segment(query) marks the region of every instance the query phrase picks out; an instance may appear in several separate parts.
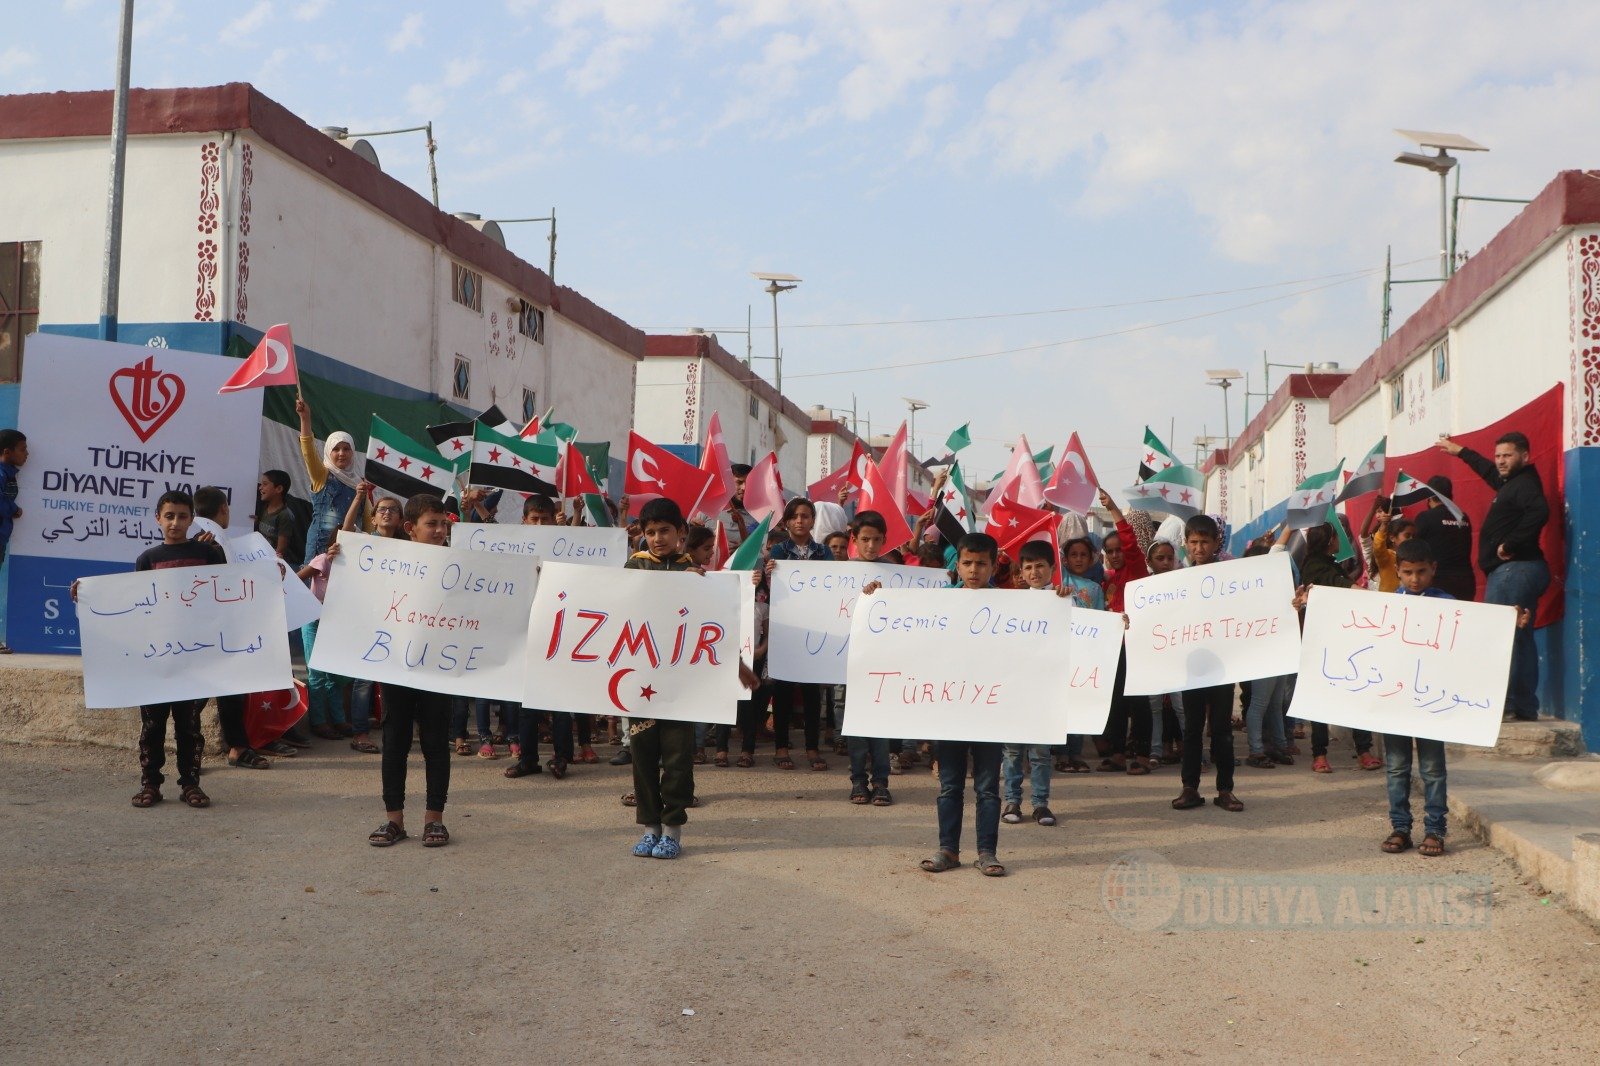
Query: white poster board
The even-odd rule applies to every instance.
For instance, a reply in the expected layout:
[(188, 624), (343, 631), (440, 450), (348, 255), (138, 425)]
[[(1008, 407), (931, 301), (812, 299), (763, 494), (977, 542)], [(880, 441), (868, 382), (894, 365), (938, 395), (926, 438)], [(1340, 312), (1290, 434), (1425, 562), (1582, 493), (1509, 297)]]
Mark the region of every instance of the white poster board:
[(538, 579), (537, 563), (531, 556), (493, 554), (352, 533), (340, 533), (340, 553), (333, 559), (311, 666), (321, 671), (465, 697), (514, 701), (521, 700), (528, 617)]
[(589, 566), (553, 562), (544, 564), (528, 630), (526, 688), (521, 697), (524, 705), (551, 710), (727, 724), (736, 722), (741, 606), (738, 585), (726, 575), (626, 570), (618, 574)]
[(1297, 718), (1383, 733), (1492, 747), (1499, 736), (1516, 622), (1516, 608), (1442, 598), (1398, 595), (1316, 586), (1308, 596), (1303, 647), (1294, 697), (1287, 714)]
[(475, 551), (529, 555), (544, 560), (586, 565), (622, 567), (629, 557), (626, 529), (610, 527), (505, 524), (491, 523), (455, 523), (451, 530), (451, 546)]
[(78, 593), (86, 708), (108, 708), (209, 698), (215, 696), (285, 689), (293, 686), (280, 577), (275, 564), (260, 561), (246, 564), (175, 568), (83, 578)]
[(887, 589), (921, 589), (946, 588), (950, 583), (948, 573), (941, 569), (876, 563), (877, 562), (779, 562), (770, 576), (771, 595), (769, 625), (768, 670), (772, 679), (838, 685), (845, 682), (853, 611), (861, 589), (877, 580)]
[(1068, 733), (1097, 736), (1104, 732), (1109, 718), (1118, 664), (1123, 648), (1124, 623), (1121, 614), (1076, 607), (1071, 614), (1069, 660), (1071, 664), (1069, 683), (1065, 696), (1068, 708)]
[[(320, 618), (322, 605), (291, 566), (284, 564), (281, 582), (285, 598), (286, 625), (288, 630), (297, 630), (306, 624)], [(259, 532), (253, 531), (230, 539), (219, 539), (218, 543), (230, 562), (243, 563), (264, 560), (279, 562), (276, 551)]]
[(28, 337), (27, 368), (21, 388), (18, 426), (29, 439), (30, 460), (19, 475), (18, 517), (10, 543), (9, 643), (17, 650), (59, 653), (78, 650), (72, 603), (60, 592), (80, 575), (128, 570), (142, 550), (163, 540), (155, 518), (155, 502), (165, 491), (215, 485), (228, 493), (234, 512), (248, 515), (254, 508), (259, 465), (262, 392), (256, 389), (219, 396), (217, 390), (239, 366), (239, 361), (206, 354), (39, 333)]
[(1301, 641), (1290, 560), (1285, 552), (1190, 567), (1129, 582), (1124, 593), (1128, 618), (1126, 694), (1141, 695), (1184, 691), (1291, 673), (1299, 661)]
[(1069, 731), (1073, 608), (1068, 597), (1021, 594), (1015, 590), (882, 589), (859, 602), (852, 624), (845, 723), (851, 736), (1052, 744), (1063, 743)]

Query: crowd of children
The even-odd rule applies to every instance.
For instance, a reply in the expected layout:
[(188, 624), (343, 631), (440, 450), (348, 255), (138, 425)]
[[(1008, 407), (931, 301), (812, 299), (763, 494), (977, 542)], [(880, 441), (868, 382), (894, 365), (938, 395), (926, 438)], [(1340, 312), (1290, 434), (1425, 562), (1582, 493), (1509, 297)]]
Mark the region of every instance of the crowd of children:
[[(1099, 499), (1115, 525), (1102, 539), (1074, 531), (1056, 552), (1047, 542), (1026, 542), (1012, 558), (984, 533), (968, 533), (954, 545), (920, 538), (917, 547), (885, 551), (888, 523), (875, 511), (849, 515), (831, 504), (821, 531), (818, 504), (791, 499), (770, 533), (755, 571), (757, 635), (740, 677), (749, 691), (732, 726), (552, 713), (516, 704), (461, 698), (309, 670), (307, 729), (317, 739), (345, 741), (358, 753), (380, 755), (384, 822), (367, 837), (373, 846), (388, 847), (408, 838), (404, 814), (408, 755), (419, 742), (426, 776), (422, 844), (441, 847), (451, 839), (443, 821), (454, 753), (492, 759), (508, 753), (507, 780), (545, 773), (559, 781), (574, 763), (599, 763), (592, 740), (603, 729), (620, 749), (612, 764), (632, 764), (633, 789), (623, 798), (642, 830), (633, 855), (671, 860), (681, 853), (681, 832), (695, 801), (694, 766), (728, 767), (733, 731), (741, 733), (736, 768), (753, 768), (759, 745), (770, 742), (774, 767), (791, 772), (790, 722), (798, 709), (810, 771), (829, 771), (824, 749), (849, 757), (849, 803), (885, 807), (894, 803), (888, 782), (930, 755), (937, 780), (938, 851), (919, 866), (932, 874), (959, 867), (966, 783), (971, 780), (975, 798), (976, 866), (986, 877), (1006, 874), (998, 858), (998, 826), (1023, 822), (1022, 791), (1027, 780), (1032, 821), (1044, 828), (1058, 824), (1050, 805), (1052, 773), (1090, 773), (1080, 754), (1091, 741), (1101, 757), (1098, 771), (1138, 775), (1181, 762), (1177, 811), (1200, 807), (1202, 775), (1208, 762), (1215, 778), (1213, 804), (1230, 813), (1245, 809), (1235, 792), (1234, 728), (1243, 724), (1248, 740), (1247, 766), (1264, 770), (1294, 765), (1305, 728), (1285, 719), (1294, 675), (1256, 680), (1243, 686), (1227, 685), (1151, 697), (1125, 695), (1126, 659), (1119, 660), (1107, 726), (1100, 738), (1070, 737), (1055, 746), (854, 737), (844, 717), (844, 688), (772, 679), (767, 670), (768, 575), (777, 562), (874, 561), (948, 568), (951, 588), (1053, 591), (1083, 607), (1121, 613), (1129, 581), (1225, 559), (1223, 529), (1216, 518), (1199, 514), (1182, 524), (1181, 535), (1138, 511), (1125, 515), (1104, 491)], [(301, 404), (302, 449), (314, 490), (309, 520), (292, 506), (287, 473), (264, 472), (252, 524), (322, 599), (343, 529), (443, 546), (457, 513), (484, 513), (482, 492), (467, 492), (456, 511), (435, 495), (376, 499), (346, 440), (334, 433), (319, 455), (309, 437), (310, 411)], [(1287, 528), (1251, 544), (1245, 555), (1292, 550), (1301, 611), (1315, 585), (1352, 586), (1408, 596), (1449, 596), (1434, 586), (1436, 553), (1381, 501), (1360, 533), (1365, 550), (1355, 564), (1336, 562), (1337, 530), (1323, 525), (1292, 539)], [(1410, 784), (1414, 761), (1420, 772), (1425, 796), (1423, 856), (1443, 854), (1446, 828), (1444, 745), (1427, 739), (1388, 735), (1379, 761), (1371, 734), (1352, 729), (1360, 769), (1387, 768), (1391, 831), (1381, 848), (1394, 854), (1413, 847)], [(161, 801), (167, 721), (174, 723), (181, 799), (192, 808), (211, 804), (199, 784), (202, 700), (141, 708), (140, 785), (132, 804), (145, 809)], [(164, 541), (137, 557), (137, 570), (220, 564), (225, 558), (210, 532), (189, 537), (195, 517), (228, 528), (228, 500), (217, 488), (163, 494), (156, 510)], [(677, 505), (663, 498), (644, 504), (630, 533), (629, 570), (706, 572), (714, 549), (713, 529), (687, 523)], [(229, 766), (262, 770), (312, 744), (297, 728), (256, 751), (244, 729), (244, 696), (217, 700)], [(16, 472), (27, 459), (26, 440), (10, 429), (0, 434), (0, 553), (15, 514)], [(554, 499), (535, 495), (524, 500), (522, 522), (537, 525), (569, 520)], [(1312, 772), (1329, 773), (1327, 726), (1311, 722)], [(753, 529), (737, 496), (728, 511), (740, 539)], [(307, 658), (315, 642), (316, 622), (302, 632)], [(375, 713), (381, 712), (382, 747), (370, 737)], [(476, 743), (466, 736), (469, 711), (476, 722)], [(549, 743), (552, 757), (540, 764), (540, 743)]]

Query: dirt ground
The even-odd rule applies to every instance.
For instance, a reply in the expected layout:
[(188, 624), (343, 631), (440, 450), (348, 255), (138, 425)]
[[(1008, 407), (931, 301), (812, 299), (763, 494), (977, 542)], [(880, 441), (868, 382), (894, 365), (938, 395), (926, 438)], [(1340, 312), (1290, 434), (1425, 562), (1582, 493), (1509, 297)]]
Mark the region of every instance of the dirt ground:
[[(898, 804), (888, 809), (849, 806), (842, 758), (827, 772), (698, 768), (703, 807), (693, 812), (680, 861), (635, 860), (626, 768), (578, 767), (566, 780), (501, 778), (504, 761), (456, 758), (448, 812), (452, 845), (425, 851), (414, 838), (386, 851), (364, 843), (380, 819), (377, 759), (330, 743), (262, 773), (207, 764), (212, 810), (185, 809), (169, 778), (166, 803), (146, 812), (128, 805), (138, 774), (131, 752), (70, 748), (0, 748), (6, 929), (0, 951), (0, 1061), (166, 1063), (216, 1056), (239, 1062), (736, 1062), (1009, 1061), (1291, 1062), (1295, 1060), (1594, 1063), (1600, 1055), (1600, 931), (1531, 891), (1498, 853), (1458, 835), (1445, 859), (1383, 855), (1376, 846), (1386, 830), (1382, 774), (1356, 771), (1347, 748), (1334, 750), (1336, 775), (1314, 777), (1307, 766), (1238, 772), (1244, 813), (1170, 810), (1175, 767), (1141, 779), (1107, 774), (1055, 777), (1052, 804), (1063, 824), (1002, 826), (1000, 856), (1011, 876), (988, 880), (970, 868), (932, 876), (915, 867), (935, 847), (934, 782), (924, 769), (892, 780)], [(1493, 880), (1487, 928), (1136, 929), (1114, 920), (1103, 902), (1108, 866), (1130, 851), (1191, 879), (1268, 874), (1287, 879), (1479, 875)], [(413, 755), (412, 794), (421, 792), (421, 762)]]

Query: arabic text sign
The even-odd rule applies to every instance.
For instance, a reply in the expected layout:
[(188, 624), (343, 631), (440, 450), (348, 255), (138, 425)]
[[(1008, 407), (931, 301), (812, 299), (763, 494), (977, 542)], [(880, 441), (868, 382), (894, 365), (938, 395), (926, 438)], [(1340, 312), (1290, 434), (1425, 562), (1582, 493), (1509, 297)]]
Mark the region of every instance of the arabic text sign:
[(1514, 607), (1436, 598), (1321, 587), (1310, 590), (1299, 675), (1289, 716), (1384, 733), (1484, 746), (1495, 745), (1500, 728), (1516, 620)]
[[(320, 617), (322, 605), (311, 591), (299, 578), (293, 569), (285, 566), (281, 584), (284, 592), (287, 630), (296, 630)], [(252, 532), (230, 539), (219, 538), (218, 542), (230, 562), (242, 563), (264, 560), (278, 562), (276, 551), (259, 532)]]
[(246, 564), (176, 568), (84, 578), (79, 587), (78, 606), (86, 708), (122, 707), (289, 688), (292, 680), (280, 576), (274, 563), (260, 561)]
[(1298, 617), (1292, 605), (1294, 591), (1291, 565), (1286, 552), (1185, 568), (1128, 583), (1124, 600), (1128, 616), (1126, 694), (1135, 695), (1177, 692), (1290, 673), (1299, 661), (1301, 641)]
[(1069, 712), (1068, 733), (1097, 736), (1104, 732), (1109, 716), (1117, 668), (1123, 645), (1124, 622), (1120, 614), (1075, 607), (1071, 615), (1070, 678), (1065, 696)]
[(561, 711), (731, 724), (736, 720), (742, 592), (728, 576), (638, 571), (608, 572), (591, 567), (551, 562), (544, 565), (528, 628), (525, 706)]
[(453, 547), (485, 552), (531, 555), (544, 560), (596, 566), (623, 566), (628, 559), (626, 529), (605, 527), (479, 523), (457, 523), (452, 526), (451, 543)]
[(333, 560), (311, 664), (316, 670), (459, 696), (513, 701), (521, 699), (528, 613), (538, 578), (536, 560), (527, 556), (493, 554), (344, 532), (339, 538), (340, 552)]
[(774, 679), (839, 685), (845, 682), (852, 613), (861, 589), (876, 580), (887, 589), (943, 588), (949, 585), (949, 574), (941, 569), (860, 562), (780, 562), (771, 575), (771, 610), (769, 626), (768, 670)]
[(881, 590), (859, 602), (852, 621), (845, 724), (850, 735), (1037, 744), (1061, 744), (1069, 733), (1072, 624), (1077, 615), (1067, 597), (1022, 594), (1015, 590), (945, 589)]

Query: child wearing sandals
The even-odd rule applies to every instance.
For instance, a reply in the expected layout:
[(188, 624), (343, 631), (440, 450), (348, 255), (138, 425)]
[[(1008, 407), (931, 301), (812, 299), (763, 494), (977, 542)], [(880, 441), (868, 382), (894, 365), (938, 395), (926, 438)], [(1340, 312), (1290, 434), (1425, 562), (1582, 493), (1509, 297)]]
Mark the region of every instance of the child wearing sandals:
[[(196, 810), (210, 806), (211, 801), (198, 784), (204, 743), (199, 717), (207, 699), (141, 705), (140, 757), (141, 787), (132, 798), (132, 806), (146, 810), (161, 801), (168, 719), (172, 721), (181, 800)], [(174, 490), (164, 493), (156, 504), (156, 520), (163, 534), (163, 542), (142, 552), (134, 563), (136, 571), (226, 564), (226, 557), (211, 533), (203, 533), (191, 541), (187, 535), (194, 518), (194, 501), (188, 493)], [(77, 602), (78, 582), (74, 581), (70, 589), (71, 600)]]
[[(1001, 820), (1007, 824), (1019, 824), (1024, 820), (1021, 809), (1022, 787), (1022, 762), (1025, 755), (1029, 765), (1030, 793), (1033, 819), (1041, 826), (1054, 826), (1058, 822), (1049, 807), (1050, 781), (1052, 758), (1049, 746), (1005, 744), (1002, 748), (1002, 775), (1005, 792)], [(1048, 542), (1031, 541), (1023, 545), (1018, 553), (1019, 574), (1024, 587), (1031, 590), (1058, 591), (1053, 583), (1055, 562), (1053, 549)], [(1064, 582), (1058, 594), (1070, 594)]]
[[(1424, 839), (1418, 849), (1426, 858), (1444, 855), (1447, 817), (1447, 786), (1445, 742), (1437, 740), (1385, 734), (1384, 744), (1391, 833), (1381, 844), (1382, 851), (1396, 855), (1412, 847), (1411, 830), (1413, 821), (1410, 802), (1413, 749), (1423, 785), (1424, 799)], [(1397, 544), (1393, 552), (1398, 585), (1395, 591), (1401, 595), (1454, 599), (1450, 594), (1432, 586), (1438, 563), (1431, 547), (1425, 540), (1410, 538)]]
[[(1234, 794), (1234, 765), (1232, 712), (1234, 686), (1230, 684), (1185, 691), (1183, 695), (1183, 719), (1182, 791), (1171, 803), (1174, 810), (1200, 808), (1205, 802), (1198, 791), (1201, 777), (1202, 741), (1209, 721), (1212, 761), (1215, 767), (1216, 787), (1215, 805), (1230, 812), (1241, 812), (1245, 807)], [(1185, 547), (1191, 567), (1217, 562), (1221, 548), (1221, 528), (1210, 515), (1199, 514), (1188, 519), (1185, 525)]]
[[(975, 797), (975, 825), (978, 854), (976, 868), (987, 877), (1003, 877), (1006, 871), (996, 858), (1000, 815), (999, 777), (1001, 760), (1001, 744), (994, 742), (964, 741), (938, 741), (935, 746), (941, 785), (937, 800), (939, 851), (931, 858), (922, 860), (920, 867), (924, 872), (939, 873), (961, 866), (959, 855), (962, 817), (965, 805), (965, 785), (970, 763)], [(999, 552), (995, 538), (981, 532), (963, 535), (957, 546), (956, 581), (952, 587), (976, 590), (990, 588)]]
[[(424, 847), (440, 847), (449, 843), (449, 834), (442, 820), (450, 779), (450, 701), (447, 695), (385, 683), (381, 764), (383, 798), (387, 821), (368, 835), (368, 841), (374, 847), (388, 847), (408, 837), (404, 824), (404, 809), (407, 763), (415, 734), (420, 740), (425, 769), (426, 797), (422, 843)], [(442, 499), (429, 493), (410, 496), (403, 509), (404, 531), (416, 543), (444, 546), (449, 538), (450, 520)]]

